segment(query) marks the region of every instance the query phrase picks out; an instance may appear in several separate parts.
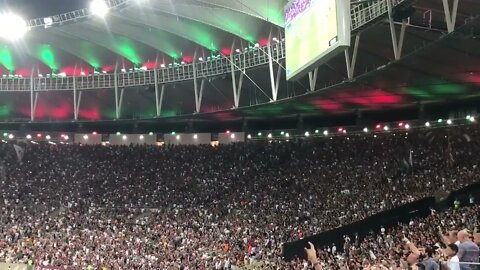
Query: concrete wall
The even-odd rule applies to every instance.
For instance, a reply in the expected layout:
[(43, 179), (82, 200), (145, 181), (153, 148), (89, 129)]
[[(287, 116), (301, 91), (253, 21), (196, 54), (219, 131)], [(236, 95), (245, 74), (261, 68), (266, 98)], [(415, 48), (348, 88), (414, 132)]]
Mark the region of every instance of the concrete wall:
[(121, 135), (111, 134), (110, 133), (109, 138), (110, 145), (123, 145), (138, 144), (142, 145), (145, 144), (152, 145), (156, 145), (156, 143), (157, 139), (155, 133), (154, 135), (142, 134), (123, 134)]
[(170, 134), (165, 134), (164, 139), (165, 144), (170, 145), (195, 145), (210, 144), (211, 140), (211, 134), (209, 133), (178, 133), (174, 135)]
[(244, 142), (245, 140), (245, 136), (246, 136), (244, 132), (232, 132), (228, 133), (219, 133), (218, 136), (218, 140), (220, 144), (229, 144), (237, 142)]
[(74, 142), (77, 143), (88, 145), (92, 145), (101, 144), (102, 142), (102, 135), (100, 134), (75, 134), (74, 137)]

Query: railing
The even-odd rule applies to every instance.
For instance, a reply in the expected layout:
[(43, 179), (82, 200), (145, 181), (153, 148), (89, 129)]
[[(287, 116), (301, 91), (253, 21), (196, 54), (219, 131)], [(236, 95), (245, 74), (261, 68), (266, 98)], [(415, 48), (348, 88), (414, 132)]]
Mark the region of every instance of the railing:
[[(97, 74), (85, 76), (67, 77), (40, 77), (30, 78), (8, 77), (0, 78), (0, 92), (11, 91), (65, 91), (80, 90), (111, 89), (115, 87), (115, 76), (117, 76), (117, 86), (121, 88), (139, 86), (152, 85), (156, 82), (160, 84), (179, 82), (194, 79), (194, 64), (199, 78), (213, 77), (230, 73), (232, 68), (230, 57), (216, 56), (191, 64), (171, 64), (165, 68), (161, 68), (156, 71), (150, 70), (138, 70), (113, 74)], [(351, 25), (352, 31), (356, 31), (383, 16), (387, 13), (387, 1), (392, 1), (393, 7), (409, 0), (375, 0), (371, 2), (365, 2), (351, 7)], [(268, 47), (251, 47), (243, 51), (234, 54), (233, 61), (235, 70), (245, 70), (269, 64)], [(89, 15), (88, 8), (50, 17), (54, 20), (54, 25), (76, 20)], [(272, 58), (278, 61), (285, 59), (285, 41), (271, 43)], [(108, 0), (108, 5), (113, 8), (126, 4), (131, 0)], [(29, 27), (47, 26), (44, 19), (36, 19), (29, 22)], [(155, 73), (157, 73), (157, 81), (155, 81)]]
[[(115, 74), (97, 74), (86, 76), (66, 76), (23, 78), (16, 77), (10, 78), (8, 77), (0, 78), (0, 91), (65, 91), (80, 90), (84, 90), (107, 89), (115, 87)], [(187, 80), (193, 80), (194, 76), (193, 70), (195, 65), (197, 72), (197, 77), (202, 78), (218, 76), (231, 72), (232, 68), (230, 57), (218, 56), (207, 60), (185, 65), (176, 64), (169, 67), (157, 69), (157, 83), (162, 84), (184, 81)], [(238, 53), (233, 56), (234, 70), (245, 70), (261, 66), (268, 64), (269, 58), (267, 47), (251, 47), (242, 52)], [(123, 88), (136, 86), (153, 85), (155, 82), (155, 70), (138, 70), (136, 71), (119, 72), (116, 74), (117, 78), (118, 87)], [(272, 58), (278, 61), (285, 58), (285, 45), (283, 40), (270, 45), (272, 54)], [(31, 84), (33, 80), (33, 89)]]

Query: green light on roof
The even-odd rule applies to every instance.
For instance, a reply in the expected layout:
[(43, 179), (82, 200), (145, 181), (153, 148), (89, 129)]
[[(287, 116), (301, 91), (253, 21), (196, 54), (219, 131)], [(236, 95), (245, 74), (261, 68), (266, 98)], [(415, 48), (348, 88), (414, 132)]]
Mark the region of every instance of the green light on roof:
[(121, 132), (116, 132), (117, 137), (118, 136), (121, 135)]
[(0, 64), (1, 64), (9, 71), (13, 71), (15, 70), (15, 66), (13, 62), (13, 58), (11, 52), (8, 47), (4, 46), (5, 47), (0, 48)]
[(442, 123), (443, 121), (443, 119), (438, 119), (437, 121), (438, 123)]
[(176, 133), (177, 132), (172, 132), (171, 135), (175, 135)]
[(37, 55), (42, 62), (47, 65), (50, 69), (54, 70), (58, 70), (58, 65), (57, 65), (54, 53), (50, 45), (46, 44), (42, 44), (38, 49)]
[(141, 62), (140, 58), (136, 52), (134, 48), (131, 44), (123, 43), (119, 44), (117, 46), (120, 54), (136, 65), (140, 64)]

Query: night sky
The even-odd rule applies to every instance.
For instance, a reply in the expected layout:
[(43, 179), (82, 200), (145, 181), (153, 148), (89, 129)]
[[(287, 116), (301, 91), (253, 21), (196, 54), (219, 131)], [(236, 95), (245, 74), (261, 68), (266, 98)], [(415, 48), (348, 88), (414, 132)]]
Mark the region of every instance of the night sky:
[(0, 0), (1, 5), (0, 10), (9, 10), (18, 14), (27, 19), (49, 16), (74, 10), (86, 7), (88, 7), (90, 0)]

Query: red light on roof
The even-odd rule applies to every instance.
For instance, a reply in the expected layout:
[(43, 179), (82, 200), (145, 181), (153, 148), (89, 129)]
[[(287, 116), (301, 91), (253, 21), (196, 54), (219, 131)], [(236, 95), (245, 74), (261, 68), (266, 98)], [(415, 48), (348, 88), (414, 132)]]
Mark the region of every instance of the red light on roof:
[(403, 122), (402, 122), (398, 123), (399, 128), (400, 127), (403, 127), (404, 126)]
[(338, 131), (338, 132), (342, 132), (343, 130), (343, 128), (339, 128)]
[(97, 135), (97, 132), (95, 131), (91, 133), (94, 135)]
[(226, 133), (229, 134), (230, 132), (230, 130), (227, 130)]
[(63, 138), (65, 137), (65, 134), (61, 134), (60, 137)]
[(40, 137), (38, 138), (42, 137), (42, 134), (38, 133), (37, 136), (38, 137)]
[(376, 129), (380, 129), (381, 127), (380, 123), (379, 125), (378, 123), (376, 126)]

